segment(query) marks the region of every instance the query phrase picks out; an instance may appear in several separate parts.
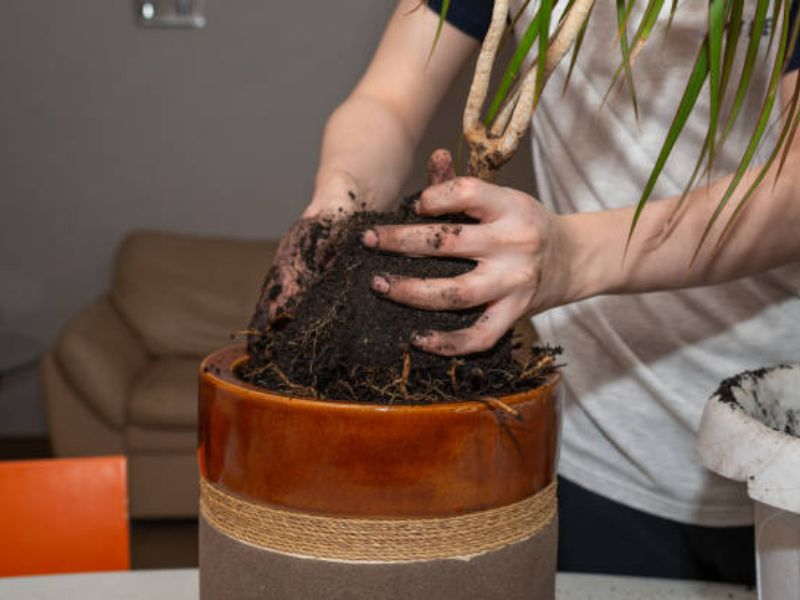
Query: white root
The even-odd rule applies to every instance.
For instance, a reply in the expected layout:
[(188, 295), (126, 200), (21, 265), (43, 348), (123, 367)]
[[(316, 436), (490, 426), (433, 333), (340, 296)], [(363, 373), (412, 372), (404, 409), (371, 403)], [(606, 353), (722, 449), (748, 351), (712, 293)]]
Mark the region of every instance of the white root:
[[(469, 174), (489, 181), (493, 180), (497, 170), (512, 157), (530, 123), (535, 108), (537, 60), (533, 63), (522, 82), (498, 115), (489, 135), (480, 120), (480, 113), (487, 94), (492, 63), (496, 55), (499, 40), (505, 27), (505, 20), (508, 9), (508, 0), (496, 0), (491, 25), (480, 53), (464, 116), (464, 135), (470, 147)], [(575, 0), (569, 12), (561, 21), (555, 34), (549, 42), (541, 89), (560, 62), (573, 46), (582, 27), (589, 15), (595, 0)]]
[(465, 134), (469, 131), (482, 128), (480, 121), (480, 114), (487, 95), (492, 69), (502, 35), (504, 31), (509, 7), (509, 0), (495, 0), (491, 23), (483, 42), (477, 61), (464, 113), (463, 126)]

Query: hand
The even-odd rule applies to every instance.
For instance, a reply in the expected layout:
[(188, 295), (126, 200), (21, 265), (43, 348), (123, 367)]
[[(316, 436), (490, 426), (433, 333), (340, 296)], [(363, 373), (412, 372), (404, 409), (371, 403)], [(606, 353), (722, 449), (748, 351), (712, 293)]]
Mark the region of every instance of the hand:
[(557, 216), (543, 207), (529, 195), (472, 178), (459, 178), (426, 188), (416, 206), (418, 214), (432, 217), (445, 214), (464, 213), (478, 220), (478, 224), (453, 225), (449, 224), (379, 226), (364, 233), (363, 243), (370, 248), (414, 256), (444, 256), (471, 259), (477, 262), (476, 268), (455, 278), (429, 279), (406, 278), (390, 274), (375, 277), (371, 285), (375, 291), (399, 303), (430, 310), (456, 310), (487, 304), (486, 310), (473, 326), (459, 331), (416, 331), (410, 342), (421, 350), (447, 356), (475, 353), (491, 348), (519, 317), (564, 303), (568, 297), (570, 249)]
[[(278, 317), (292, 308), (315, 277), (324, 272), (333, 258), (333, 242), (337, 238), (341, 223), (356, 210), (370, 209), (370, 203), (353, 177), (346, 173), (337, 173), (329, 176), (318, 176), (316, 189), (312, 201), (301, 217), (287, 232), (281, 240), (262, 288), (259, 301), (249, 327), (250, 332), (262, 332)], [(440, 150), (433, 153), (428, 163), (428, 184), (439, 183), (454, 177), (452, 160), (447, 150)], [(261, 336), (252, 333), (249, 340), (251, 349)]]
[(251, 333), (248, 339), (250, 351), (254, 352), (261, 337), (257, 332), (264, 332), (276, 319), (290, 311), (313, 280), (327, 268), (333, 257), (333, 247), (343, 221), (356, 210), (363, 207), (356, 182), (346, 174), (338, 174), (325, 178), (319, 178), (313, 199), (299, 220), (293, 224), (280, 241), (270, 269), (266, 276), (256, 308), (249, 327)]

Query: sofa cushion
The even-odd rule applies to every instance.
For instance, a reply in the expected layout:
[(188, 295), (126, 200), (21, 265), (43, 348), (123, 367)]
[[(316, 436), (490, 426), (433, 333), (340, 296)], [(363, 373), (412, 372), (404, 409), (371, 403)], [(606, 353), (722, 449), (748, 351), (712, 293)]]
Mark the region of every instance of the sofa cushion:
[(129, 422), (137, 426), (168, 428), (192, 428), (197, 426), (197, 408), (199, 359), (162, 358), (152, 362), (143, 372), (133, 388), (128, 408)]
[(256, 304), (263, 279), (271, 263), (277, 243), (273, 241), (246, 241), (152, 232), (136, 232), (128, 236), (121, 245), (117, 257), (111, 296), (118, 309), (141, 337), (145, 346), (156, 356), (202, 356), (230, 342), (231, 332), (246, 327)]
[(145, 369), (150, 360), (148, 353), (140, 340), (124, 322), (107, 297), (102, 297), (84, 310), (69, 322), (59, 337), (55, 347), (54, 355), (67, 380), (89, 407), (108, 424), (116, 428), (122, 428), (125, 423), (127, 397), (140, 372)]

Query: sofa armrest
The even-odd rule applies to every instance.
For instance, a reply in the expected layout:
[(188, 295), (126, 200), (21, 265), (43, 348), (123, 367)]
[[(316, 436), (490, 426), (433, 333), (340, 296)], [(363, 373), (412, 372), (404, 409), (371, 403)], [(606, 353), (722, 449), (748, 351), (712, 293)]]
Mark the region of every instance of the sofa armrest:
[(54, 355), (66, 378), (87, 404), (110, 425), (119, 428), (125, 426), (127, 409), (126, 404), (134, 381), (151, 359), (140, 339), (122, 319), (108, 298), (104, 296), (80, 313), (67, 324), (56, 344)]

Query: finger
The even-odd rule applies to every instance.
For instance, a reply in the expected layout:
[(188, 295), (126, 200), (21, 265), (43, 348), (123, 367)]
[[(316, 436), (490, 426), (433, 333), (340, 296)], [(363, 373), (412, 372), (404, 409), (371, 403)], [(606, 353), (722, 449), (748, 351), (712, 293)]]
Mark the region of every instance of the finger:
[(444, 256), (466, 258), (478, 258), (491, 251), (496, 242), (493, 230), (486, 225), (468, 225), (445, 223), (425, 225), (399, 225), (377, 226), (364, 232), (362, 242), (365, 246), (378, 250), (415, 256)]
[(381, 295), (396, 302), (417, 308), (429, 310), (458, 310), (483, 305), (504, 295), (502, 284), (487, 271), (478, 268), (456, 278), (434, 278), (428, 279), (412, 278), (393, 275), (378, 275), (373, 278), (372, 289)]
[(474, 218), (482, 221), (491, 220), (503, 214), (514, 200), (516, 195), (510, 194), (503, 188), (472, 177), (460, 177), (425, 189), (417, 203), (416, 208), (418, 214), (428, 216), (436, 216), (447, 214), (464, 213)]
[(512, 327), (514, 322), (520, 316), (514, 308), (515, 302), (510, 296), (506, 297), (490, 305), (478, 319), (475, 324), (468, 328), (454, 331), (435, 331), (413, 332), (410, 342), (416, 347), (427, 352), (444, 356), (457, 356), (476, 353), (491, 349), (500, 338)]
[(429, 186), (439, 184), (451, 179), (455, 178), (455, 172), (452, 157), (449, 151), (445, 149), (438, 149), (433, 152), (428, 160), (427, 167), (427, 177)]

